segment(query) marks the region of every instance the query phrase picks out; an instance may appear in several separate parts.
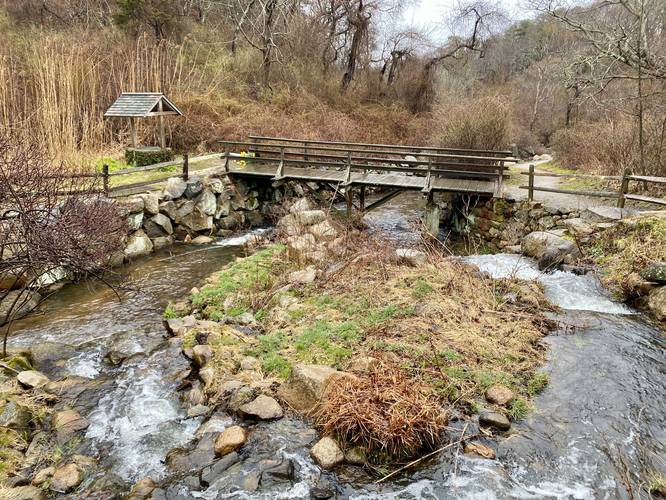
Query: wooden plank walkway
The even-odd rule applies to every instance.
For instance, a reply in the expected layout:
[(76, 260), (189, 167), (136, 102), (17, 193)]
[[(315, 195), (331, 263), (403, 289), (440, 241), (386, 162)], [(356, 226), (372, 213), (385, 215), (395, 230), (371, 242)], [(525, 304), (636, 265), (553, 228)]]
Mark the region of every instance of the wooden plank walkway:
[[(308, 168), (284, 166), (281, 179), (317, 182), (326, 182), (343, 185), (348, 184), (392, 188), (404, 190), (424, 190), (428, 189), (432, 191), (470, 193), (493, 195), (497, 195), (497, 183), (493, 180), (463, 179), (455, 178), (433, 177), (429, 178), (425, 175), (419, 176), (394, 173), (351, 172), (347, 180), (347, 171), (316, 168), (317, 167)], [(272, 178), (276, 177), (277, 165), (270, 165), (248, 162), (243, 167), (235, 162), (229, 162), (228, 174), (240, 177), (253, 177)], [(422, 169), (421, 174), (427, 174)]]

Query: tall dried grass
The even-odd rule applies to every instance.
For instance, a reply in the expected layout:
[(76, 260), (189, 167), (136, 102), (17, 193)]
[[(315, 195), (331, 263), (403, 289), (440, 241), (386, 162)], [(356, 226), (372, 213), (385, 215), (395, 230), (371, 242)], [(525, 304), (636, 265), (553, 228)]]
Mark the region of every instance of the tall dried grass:
[(316, 416), (324, 434), (335, 435), (345, 443), (362, 446), (368, 454), (384, 458), (399, 459), (412, 457), (422, 451), (434, 448), (440, 441), (441, 434), (447, 423), (447, 417), (432, 391), (418, 380), (407, 376), (396, 366), (382, 364), (367, 374), (354, 377), (341, 377), (329, 385), (323, 405), (318, 410)]

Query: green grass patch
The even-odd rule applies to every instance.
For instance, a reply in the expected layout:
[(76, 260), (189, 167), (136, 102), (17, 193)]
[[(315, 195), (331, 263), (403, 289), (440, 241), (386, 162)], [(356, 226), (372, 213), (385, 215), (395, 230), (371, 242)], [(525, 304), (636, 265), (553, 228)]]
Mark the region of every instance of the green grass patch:
[(527, 391), (530, 396), (534, 396), (540, 393), (548, 386), (549, 382), (549, 378), (547, 374), (541, 372), (537, 372), (528, 380), (527, 385)]
[(517, 397), (510, 403), (507, 409), (507, 415), (512, 421), (516, 421), (524, 419), (528, 414), (530, 412), (531, 408), (528, 402), (524, 399), (520, 397)]

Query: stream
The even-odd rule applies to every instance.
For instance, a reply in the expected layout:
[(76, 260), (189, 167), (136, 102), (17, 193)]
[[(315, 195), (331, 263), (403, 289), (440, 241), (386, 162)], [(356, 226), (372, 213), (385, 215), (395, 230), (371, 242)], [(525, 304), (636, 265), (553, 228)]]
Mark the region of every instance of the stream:
[[(255, 426), (241, 461), (228, 469), (206, 491), (196, 491), (189, 477), (175, 476), (161, 498), (308, 498), (325, 486), (344, 498), (454, 499), (550, 498), (565, 499), (632, 498), (626, 491), (629, 483), (637, 494), (639, 484), (654, 470), (666, 475), (666, 377), (666, 337), (641, 314), (611, 300), (593, 276), (580, 276), (565, 272), (540, 273), (533, 262), (513, 254), (463, 257), (467, 262), (496, 277), (513, 276), (541, 281), (550, 300), (563, 309), (556, 315), (563, 327), (544, 338), (550, 350), (544, 369), (551, 383), (534, 401), (535, 408), (524, 421), (514, 424), (510, 437), (499, 441), (498, 459), (491, 461), (460, 455), (452, 471), (451, 456), (441, 456), (393, 482), (375, 486), (364, 473), (347, 467), (337, 475), (321, 472), (309, 457), (309, 447), (316, 434), (300, 419), (288, 418)], [(120, 302), (109, 288), (98, 286), (67, 286), (43, 305), (40, 314), (21, 321), (9, 346), (55, 345), (67, 360), (50, 360), (47, 372), (52, 376), (74, 375), (92, 386), (78, 408), (89, 421), (82, 450), (99, 457), (100, 469), (88, 482), (110, 475), (126, 486), (147, 475), (157, 480), (171, 477), (164, 461), (168, 450), (195, 442), (203, 431), (216, 432), (231, 424), (229, 416), (217, 414), (202, 432), (200, 418), (187, 418), (175, 390), (179, 374), (190, 365), (165, 335), (161, 314), (168, 301), (183, 297), (194, 286), (200, 286), (205, 277), (243, 253), (244, 237), (219, 240), (215, 248), (192, 252), (193, 247), (179, 246), (128, 266), (126, 271), (136, 288), (124, 294)], [(407, 241), (422, 202), (420, 198), (401, 195), (367, 218), (375, 229)], [(253, 473), (269, 460), (287, 461), (293, 469), (292, 478), (269, 484), (250, 494), (239, 489)], [(108, 351), (122, 352), (128, 359), (116, 367), (103, 360)]]

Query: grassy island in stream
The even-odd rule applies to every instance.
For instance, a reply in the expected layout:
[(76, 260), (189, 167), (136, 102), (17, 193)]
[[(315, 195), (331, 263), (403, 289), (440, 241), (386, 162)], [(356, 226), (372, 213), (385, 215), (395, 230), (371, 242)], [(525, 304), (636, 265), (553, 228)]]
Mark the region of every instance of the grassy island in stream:
[[(398, 262), (392, 248), (356, 231), (344, 236), (344, 251), (317, 266), (307, 265), (283, 244), (273, 244), (236, 261), (210, 277), (205, 285), (191, 295), (192, 313), (200, 319), (249, 325), (259, 334), (246, 334), (226, 323), (212, 342), (215, 380), (223, 381), (245, 355), (259, 359), (263, 373), (274, 381), (272, 388), (288, 377), (293, 366), (300, 364), (323, 365), (358, 374), (344, 399), (310, 414), (327, 432), (332, 432), (346, 445), (363, 444), (368, 452), (374, 437), (386, 443), (379, 462), (412, 455), (435, 446), (439, 438), (431, 436), (447, 422), (438, 417), (450, 411), (472, 415), (483, 405), (515, 420), (524, 417), (531, 407), (530, 398), (547, 386), (547, 376), (537, 371), (544, 359), (544, 349), (539, 342), (553, 324), (542, 313), (552, 309), (537, 283), (514, 280), (495, 280), (454, 259), (430, 255), (426, 263), (416, 266)], [(424, 401), (419, 406), (432, 422), (421, 422), (421, 429), (412, 417), (404, 422), (422, 435), (402, 438), (389, 445), (390, 438), (365, 427), (365, 436), (342, 431), (355, 428), (330, 413), (348, 404), (356, 409), (369, 406), (368, 392), (381, 387), (403, 388), (404, 397)], [(498, 384), (510, 389), (516, 396), (504, 406), (493, 405), (484, 400), (485, 390)], [(414, 403), (398, 397), (380, 411), (399, 412), (399, 407)], [(370, 375), (358, 372), (358, 360), (374, 360)], [(185, 334), (184, 348), (197, 344), (197, 329)], [(377, 429), (385, 427), (386, 421), (377, 423)]]

